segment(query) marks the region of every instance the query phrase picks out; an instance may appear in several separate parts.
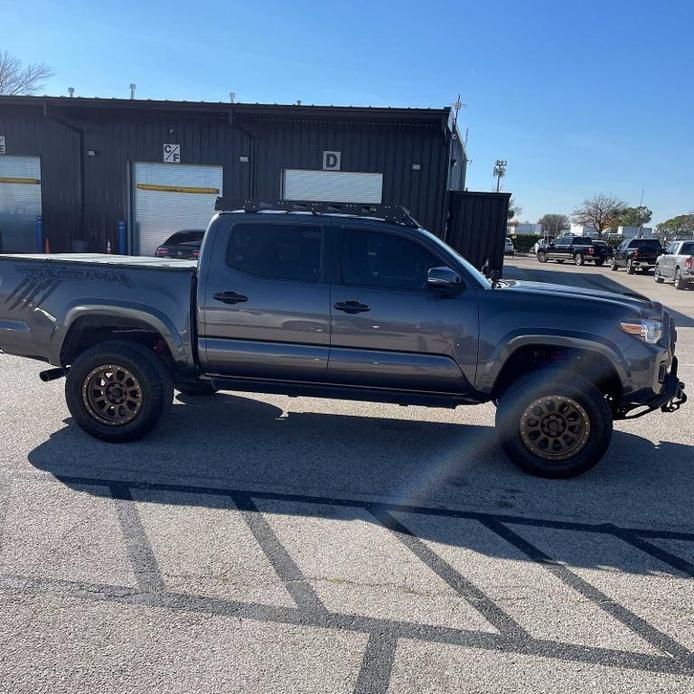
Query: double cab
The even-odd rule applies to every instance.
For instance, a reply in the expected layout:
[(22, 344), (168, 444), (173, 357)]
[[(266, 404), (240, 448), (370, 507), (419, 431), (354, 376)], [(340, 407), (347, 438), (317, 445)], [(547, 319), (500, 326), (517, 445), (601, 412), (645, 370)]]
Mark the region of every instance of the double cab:
[(492, 402), (496, 407), (496, 429), (508, 458), (530, 473), (550, 477), (571, 477), (596, 465), (609, 446), (613, 420), (658, 410), (675, 411), (686, 398), (677, 375), (676, 332), (672, 317), (661, 305), (642, 296), (531, 282), (488, 279), (437, 237), (422, 228), (402, 209), (333, 203), (231, 203), (222, 198), (206, 232), (197, 261), (105, 255), (7, 255), (0, 257), (0, 350), (50, 363), (53, 367), (40, 373), (44, 380), (65, 377), (66, 402), (75, 422), (91, 435), (112, 443), (136, 439), (151, 431), (172, 404), (174, 387), (187, 394), (208, 395), (224, 390), (446, 407)]

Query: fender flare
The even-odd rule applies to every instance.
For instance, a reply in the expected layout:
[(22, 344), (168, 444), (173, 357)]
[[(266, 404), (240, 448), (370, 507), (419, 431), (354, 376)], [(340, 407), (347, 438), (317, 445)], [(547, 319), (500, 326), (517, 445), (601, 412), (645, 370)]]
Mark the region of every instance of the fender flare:
[(565, 347), (594, 352), (607, 359), (623, 384), (628, 382), (630, 370), (628, 363), (621, 352), (614, 343), (599, 336), (576, 332), (563, 330), (542, 332), (530, 334), (514, 331), (507, 334), (499, 342), (487, 360), (479, 366), (476, 387), (478, 391), (488, 393), (492, 391), (498, 376), (503, 367), (516, 351), (524, 347), (534, 345), (553, 347)]
[(63, 367), (61, 355), (68, 334), (77, 321), (91, 318), (112, 319), (115, 326), (123, 319), (145, 324), (160, 334), (167, 346), (175, 364), (182, 368), (194, 366), (194, 356), (192, 352), (191, 331), (189, 324), (182, 333), (164, 313), (150, 306), (135, 302), (111, 301), (103, 299), (93, 302), (78, 299), (67, 306), (63, 314), (56, 319), (54, 331), (51, 336), (50, 355), (50, 362)]

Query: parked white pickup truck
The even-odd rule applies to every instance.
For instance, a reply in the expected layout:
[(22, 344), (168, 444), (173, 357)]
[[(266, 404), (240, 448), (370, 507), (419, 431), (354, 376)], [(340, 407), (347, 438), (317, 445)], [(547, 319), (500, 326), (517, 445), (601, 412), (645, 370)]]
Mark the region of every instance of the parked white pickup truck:
[(655, 282), (661, 283), (667, 280), (672, 280), (676, 289), (682, 290), (694, 284), (694, 240), (672, 242), (657, 259), (654, 271)]

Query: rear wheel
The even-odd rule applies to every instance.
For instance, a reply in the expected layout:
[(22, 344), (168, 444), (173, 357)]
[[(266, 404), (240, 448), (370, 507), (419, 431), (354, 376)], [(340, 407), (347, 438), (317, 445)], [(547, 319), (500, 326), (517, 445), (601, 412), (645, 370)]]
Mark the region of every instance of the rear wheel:
[(678, 267), (675, 272), (674, 279), (674, 285), (677, 290), (684, 290), (686, 287), (686, 283), (683, 281), (680, 269)]
[(614, 271), (618, 271), (618, 266), (616, 262), (616, 261), (613, 260), (611, 264), (611, 270)]
[(545, 252), (539, 252), (537, 253), (537, 257), (538, 261), (542, 263), (546, 263), (547, 261), (547, 256)]
[(80, 427), (96, 438), (112, 442), (121, 442), (139, 439), (151, 430), (172, 404), (173, 388), (170, 372), (159, 357), (151, 350), (137, 343), (114, 341), (95, 345), (78, 356), (69, 369), (65, 385), (66, 401), (71, 414)]
[(583, 254), (579, 253), (577, 253), (574, 258), (574, 264), (578, 266), (582, 266), (584, 263), (584, 258)]
[(635, 267), (632, 260), (630, 259), (629, 258), (626, 265), (626, 269), (628, 274), (633, 275), (635, 271)]
[(604, 396), (591, 382), (575, 374), (551, 369), (544, 369), (521, 377), (501, 395), (496, 413), (496, 425), (503, 449), (512, 462), (528, 473), (546, 478), (570, 478), (586, 472), (599, 462), (608, 448), (612, 433), (612, 413)]

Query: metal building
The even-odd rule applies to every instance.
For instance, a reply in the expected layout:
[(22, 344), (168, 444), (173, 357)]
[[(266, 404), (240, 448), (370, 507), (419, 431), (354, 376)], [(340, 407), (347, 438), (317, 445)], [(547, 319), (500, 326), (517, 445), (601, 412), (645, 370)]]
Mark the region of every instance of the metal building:
[[(213, 213), (214, 199), (219, 195), (243, 198), (324, 200), (402, 204), (425, 226), (444, 238), (448, 215), (448, 191), (465, 189), (466, 156), (449, 109), (415, 109), (270, 105), (47, 97), (4, 97), (0, 98), (0, 231), (5, 251), (34, 251), (47, 240), (52, 251), (105, 251), (108, 244), (114, 252), (151, 254), (157, 245), (178, 229), (204, 228)], [(37, 231), (37, 216), (43, 220)]]

